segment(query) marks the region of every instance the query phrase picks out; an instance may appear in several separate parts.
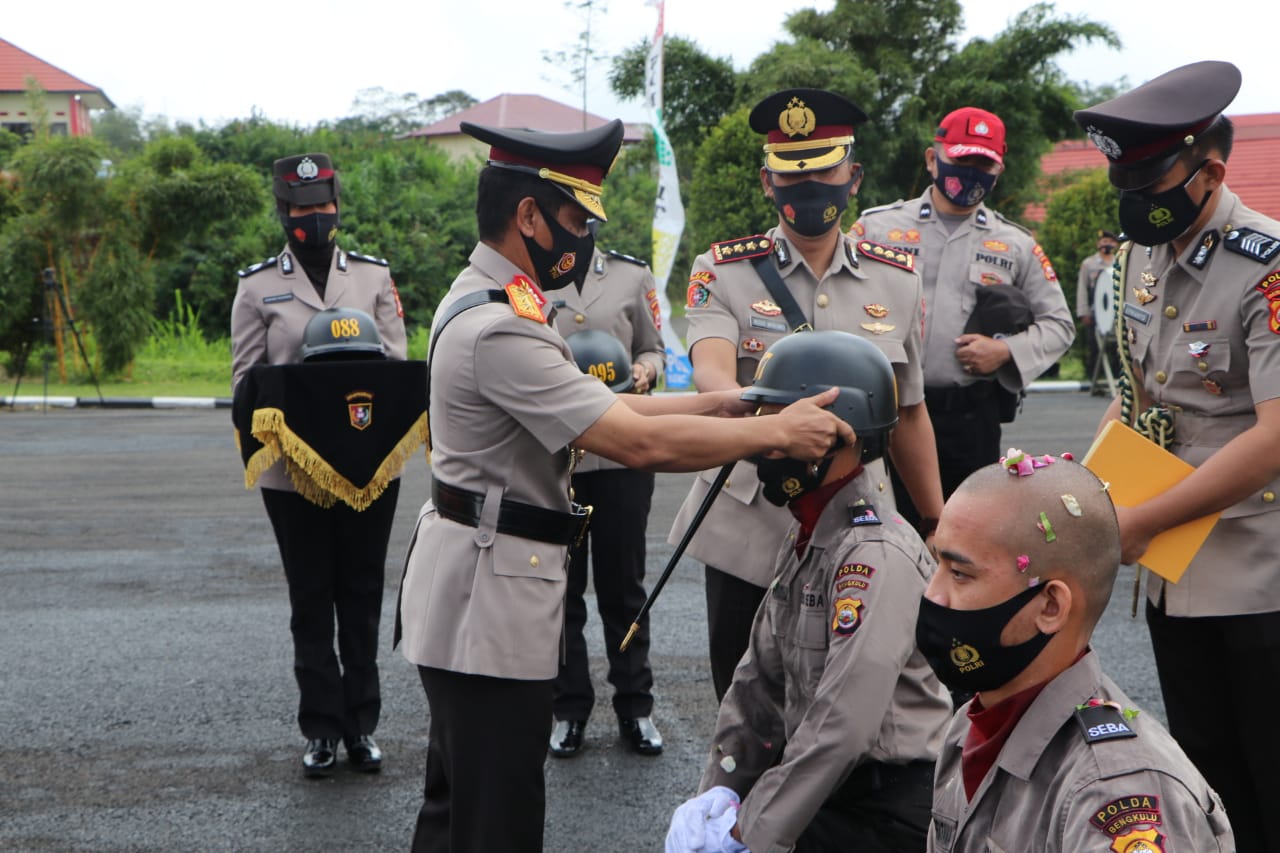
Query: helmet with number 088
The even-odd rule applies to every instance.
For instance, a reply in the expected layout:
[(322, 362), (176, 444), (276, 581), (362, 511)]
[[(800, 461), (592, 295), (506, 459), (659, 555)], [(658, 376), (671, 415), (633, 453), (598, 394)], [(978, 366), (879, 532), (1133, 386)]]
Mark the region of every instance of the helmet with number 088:
[(631, 391), (634, 385), (630, 355), (621, 341), (606, 332), (589, 329), (570, 334), (565, 339), (580, 370), (601, 380), (615, 393), (624, 393)]
[(386, 352), (373, 318), (365, 312), (356, 309), (339, 307), (322, 310), (312, 317), (305, 328), (298, 358), (303, 362), (386, 359)]
[(899, 418), (896, 381), (891, 362), (872, 342), (850, 333), (831, 330), (795, 333), (776, 341), (762, 357), (753, 382), (741, 395), (741, 400), (763, 404), (787, 405), (837, 386), (840, 394), (828, 410), (850, 425), (862, 443), (861, 461), (866, 462), (883, 456), (887, 449), (889, 434)]

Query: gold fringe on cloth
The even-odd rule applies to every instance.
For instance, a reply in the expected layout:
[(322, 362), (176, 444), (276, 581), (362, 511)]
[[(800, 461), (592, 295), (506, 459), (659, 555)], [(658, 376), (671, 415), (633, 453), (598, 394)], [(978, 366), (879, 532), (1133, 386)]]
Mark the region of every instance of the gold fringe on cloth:
[(282, 409), (261, 407), (253, 412), (251, 435), (264, 446), (246, 462), (245, 480), (246, 488), (252, 488), (260, 476), (280, 459), (284, 459), (285, 469), (298, 493), (307, 500), (323, 508), (332, 507), (339, 499), (356, 511), (364, 511), (381, 495), (391, 481), (397, 477), (420, 445), (425, 445), (428, 437), (427, 413), (423, 412), (380, 464), (370, 481), (360, 488), (338, 472), (287, 426)]

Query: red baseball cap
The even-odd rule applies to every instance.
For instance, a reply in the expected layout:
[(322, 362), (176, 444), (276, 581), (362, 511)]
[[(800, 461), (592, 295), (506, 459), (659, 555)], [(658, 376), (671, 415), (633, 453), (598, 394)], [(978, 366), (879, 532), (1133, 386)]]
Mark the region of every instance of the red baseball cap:
[(994, 114), (975, 107), (963, 107), (950, 113), (942, 119), (935, 135), (935, 140), (944, 144), (944, 154), (953, 159), (976, 155), (984, 156), (1002, 165), (1007, 146), (1005, 140), (1005, 127), (1001, 119)]

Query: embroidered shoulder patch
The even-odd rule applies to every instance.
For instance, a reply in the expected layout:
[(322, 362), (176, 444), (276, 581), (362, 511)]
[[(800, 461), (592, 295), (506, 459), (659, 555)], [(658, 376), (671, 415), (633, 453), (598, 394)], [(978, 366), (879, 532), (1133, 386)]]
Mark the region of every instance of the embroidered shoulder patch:
[(646, 292), (645, 297), (655, 326), (658, 330), (662, 330), (662, 315), (660, 303), (655, 289), (651, 288)]
[(1223, 241), (1223, 245), (1227, 250), (1252, 259), (1260, 263), (1267, 263), (1280, 252), (1280, 239), (1251, 228), (1241, 228), (1228, 231)]
[(386, 267), (389, 266), (389, 262), (384, 258), (377, 258), (355, 252), (347, 252), (348, 256), (353, 259)]
[(517, 275), (505, 287), (509, 302), (514, 312), (519, 316), (542, 323), (547, 323), (547, 317), (543, 310), (547, 303), (547, 299), (536, 286), (527, 278), (521, 275)]
[(1047, 281), (1054, 282), (1058, 282), (1058, 277), (1047, 255), (1038, 243), (1033, 247), (1033, 254), (1041, 265), (1044, 276)]
[(636, 257), (612, 250), (606, 250), (605, 253), (615, 258), (643, 267), (648, 267), (648, 264), (644, 261)]
[(832, 599), (840, 598), (842, 594), (858, 594), (856, 593), (846, 593), (847, 590), (867, 590), (871, 579), (875, 573), (876, 569), (861, 563), (848, 563), (841, 566), (835, 573), (833, 583)]
[(1091, 744), (1109, 740), (1135, 738), (1137, 734), (1131, 727), (1123, 712), (1113, 705), (1102, 704), (1086, 706), (1077, 710), (1074, 716), (1086, 743)]
[(274, 256), (266, 259), (261, 262), (252, 265), (247, 268), (238, 271), (238, 276), (242, 278), (248, 277), (259, 271), (275, 266), (277, 263), (278, 258)]
[(859, 253), (871, 259), (909, 271), (914, 271), (914, 256), (908, 253), (899, 251), (889, 246), (866, 240), (861, 240), (856, 244)]
[(867, 504), (862, 504), (858, 505), (853, 505), (848, 507), (851, 526), (875, 525), (879, 525), (883, 523), (876, 513), (874, 506)]
[(832, 630), (834, 634), (847, 636), (855, 633), (865, 619), (866, 607), (861, 599), (850, 597), (842, 597), (834, 601), (834, 614), (832, 622)]
[(856, 221), (848, 232), (851, 237), (860, 238), (865, 236), (866, 230), (861, 221)]
[(1090, 818), (1090, 824), (1112, 838), (1132, 830), (1136, 825), (1156, 826), (1162, 823), (1158, 796), (1153, 794), (1134, 794), (1118, 798), (1107, 803), (1097, 810)]
[(710, 244), (714, 263), (718, 264), (765, 255), (772, 249), (772, 240), (764, 235), (753, 235), (753, 236)]

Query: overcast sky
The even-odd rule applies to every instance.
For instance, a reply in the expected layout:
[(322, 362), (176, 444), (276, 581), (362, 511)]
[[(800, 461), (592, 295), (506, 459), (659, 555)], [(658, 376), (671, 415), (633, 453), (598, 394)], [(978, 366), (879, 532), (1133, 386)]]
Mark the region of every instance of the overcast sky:
[[(348, 115), (357, 91), (372, 87), (425, 97), (459, 88), (481, 101), (505, 92), (539, 94), (576, 105), (581, 99), (542, 57), (543, 51), (571, 49), (581, 28), (580, 19), (560, 0), (431, 0), (412, 4), (389, 0), (282, 2), (275, 0), (228, 0), (208, 6), (176, 6), (125, 0), (109, 5), (96, 0), (11, 0), (0, 17), (0, 37), (99, 88), (119, 107), (140, 107), (145, 115), (216, 124), (258, 111), (273, 121), (307, 124)], [(1226, 59), (1241, 67), (1245, 83), (1229, 113), (1280, 112), (1275, 40), (1280, 8), (1273, 0), (1257, 0), (1245, 11), (1218, 16), (1216, 38), (1207, 28), (1213, 20), (1202, 3), (1177, 0), (1154, 3), (1111, 0), (1061, 0), (1056, 10), (1109, 24), (1122, 37), (1124, 48), (1085, 47), (1059, 61), (1070, 78), (1100, 85), (1126, 76), (1132, 86), (1179, 65), (1202, 59)], [(729, 57), (739, 70), (784, 35), (780, 25), (797, 8), (831, 9), (834, 0), (742, 4), (740, 0), (668, 0), (666, 32), (693, 39), (710, 54)], [(657, 11), (642, 0), (612, 0), (594, 28), (596, 49), (610, 55), (652, 35)], [(965, 0), (965, 39), (998, 33), (1029, 0)], [(638, 102), (620, 104), (610, 96), (602, 64), (587, 98), (590, 111), (640, 122), (647, 118)]]

